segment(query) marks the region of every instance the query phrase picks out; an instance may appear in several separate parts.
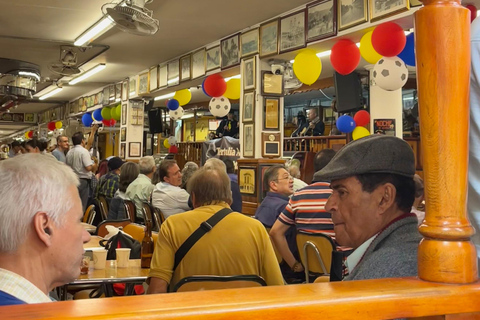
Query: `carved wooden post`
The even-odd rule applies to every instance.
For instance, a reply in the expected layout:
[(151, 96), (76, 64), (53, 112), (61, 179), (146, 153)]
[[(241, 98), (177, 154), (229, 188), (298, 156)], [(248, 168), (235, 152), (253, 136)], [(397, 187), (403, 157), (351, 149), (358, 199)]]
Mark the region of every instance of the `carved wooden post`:
[(477, 280), (477, 261), (475, 247), (470, 240), (475, 231), (467, 219), (466, 205), (467, 183), (469, 108), (468, 102), (470, 65), (470, 28), (469, 11), (461, 5), (459, 0), (422, 0), (425, 6), (415, 13), (415, 35), (417, 75), (421, 136), (425, 178), (426, 219), (420, 227), (420, 231), (425, 238), (419, 246), (419, 276), (422, 280), (447, 283), (469, 283)]

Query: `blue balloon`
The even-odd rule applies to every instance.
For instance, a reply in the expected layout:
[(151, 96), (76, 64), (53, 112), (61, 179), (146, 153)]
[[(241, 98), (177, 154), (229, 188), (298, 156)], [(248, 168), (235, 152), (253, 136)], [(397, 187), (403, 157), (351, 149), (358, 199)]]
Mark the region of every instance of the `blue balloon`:
[(206, 78), (205, 78), (202, 83), (202, 90), (206, 96), (207, 95), (208, 97), (212, 97), (209, 95), (208, 95), (204, 88), (204, 83), (205, 85)]
[(102, 115), (101, 114), (101, 109), (96, 109), (93, 113), (93, 118), (97, 121), (102, 121), (103, 119)]
[(410, 66), (414, 66), (416, 65), (415, 60), (414, 39), (414, 34), (412, 31), (406, 38), (406, 44), (404, 48), (400, 54), (398, 54), (398, 57), (402, 59), (405, 63), (406, 65)]
[(180, 106), (178, 100), (174, 99), (170, 99), (167, 104), (167, 108), (172, 111), (177, 110), (179, 107)]
[(85, 125), (83, 126), (90, 127), (92, 125), (93, 121), (91, 113), (85, 113), (82, 117), (82, 123)]
[(337, 128), (337, 129), (344, 133), (352, 133), (356, 126), (356, 124), (354, 120), (351, 116), (345, 115), (338, 117), (336, 124)]

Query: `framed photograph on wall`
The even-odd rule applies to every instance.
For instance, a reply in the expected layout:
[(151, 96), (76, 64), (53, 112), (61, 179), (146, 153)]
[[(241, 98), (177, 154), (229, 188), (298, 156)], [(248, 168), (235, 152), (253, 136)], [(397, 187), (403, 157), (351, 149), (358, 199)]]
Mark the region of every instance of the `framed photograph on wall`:
[(191, 57), (190, 55), (186, 55), (186, 56), (180, 58), (180, 66), (181, 70), (180, 75), (180, 81), (184, 81), (192, 79), (191, 78)]
[(262, 95), (279, 96), (283, 96), (284, 94), (284, 86), (283, 75), (281, 74), (273, 74), (269, 71), (262, 71), (262, 80), (261, 91)]
[(121, 109), (121, 125), (126, 125), (127, 115), (127, 103), (123, 103)]
[(281, 148), (280, 139), (280, 133), (262, 133), (262, 157), (267, 158), (269, 157), (272, 158), (280, 157), (280, 146)]
[(260, 40), (259, 53), (261, 58), (278, 54), (278, 42), (279, 24), (279, 20), (277, 19), (272, 21), (271, 21), (261, 25), (259, 33), (260, 33)]
[(255, 88), (255, 78), (256, 73), (255, 66), (255, 57), (251, 57), (253, 58), (246, 59), (244, 60), (243, 69), (243, 78), (244, 90), (256, 89)]
[(206, 52), (205, 48), (202, 48), (192, 54), (192, 62), (191, 75), (191, 79), (195, 79), (205, 75), (206, 67), (205, 58)]
[(126, 143), (121, 143), (120, 146), (120, 153), (119, 157), (122, 159), (125, 159), (125, 153)]
[(166, 87), (168, 84), (168, 79), (167, 64), (166, 64), (159, 66), (159, 88)]
[(149, 72), (145, 72), (145, 73), (139, 75), (138, 84), (138, 91), (137, 91), (139, 95), (141, 94), (145, 94), (149, 92)]
[[(117, 83), (115, 86), (115, 101), (120, 101), (122, 96), (122, 83)], [(94, 102), (94, 105), (98, 104), (96, 103), (98, 102)], [(95, 97), (94, 98), (95, 100)]]
[(139, 142), (130, 142), (129, 145), (129, 157), (140, 157), (141, 155), (141, 143)]
[(367, 0), (338, 0), (338, 26), (339, 30), (344, 30), (363, 23), (368, 21), (367, 10)]
[(129, 81), (129, 95), (128, 93), (129, 98), (133, 98), (133, 97), (137, 96), (137, 77), (139, 76), (133, 76), (135, 77), (131, 77)]
[(216, 69), (221, 67), (221, 63), (220, 46), (216, 46), (205, 50), (207, 51), (206, 52), (206, 71), (208, 71)]
[(310, 42), (334, 36), (337, 34), (337, 7), (336, 0), (321, 0), (307, 5), (306, 22), (307, 29), (306, 34), (306, 41)]
[(242, 120), (244, 123), (247, 122), (253, 122), (253, 120), (255, 112), (255, 94), (254, 90), (249, 92), (244, 92), (243, 101), (242, 116)]
[(158, 66), (153, 66), (155, 67), (150, 68), (149, 73), (149, 91), (152, 91), (158, 88)]
[(280, 111), (279, 107), (280, 103), (280, 98), (266, 97), (264, 99), (264, 115), (263, 130), (280, 130)]
[(126, 127), (122, 127), (120, 131), (120, 140), (121, 142), (125, 142), (126, 140), (126, 129), (127, 129)]
[(168, 86), (178, 85), (179, 83), (179, 60), (175, 60), (168, 63), (167, 66), (168, 71), (167, 82)]
[(250, 195), (255, 194), (256, 176), (255, 168), (251, 167), (240, 167), (238, 172), (239, 180), (238, 179), (240, 192), (241, 193)]
[(301, 10), (281, 18), (280, 23), (280, 38), (279, 43), (280, 47), (279, 49), (280, 53), (282, 53), (305, 47), (306, 46), (305, 37), (305, 10)]
[(386, 0), (369, 0), (370, 21), (377, 21), (396, 14), (409, 10), (410, 6), (409, 0), (399, 0), (394, 2)]
[(240, 57), (239, 50), (240, 52), (239, 41), (239, 33), (232, 36), (221, 40), (220, 50), (221, 52), (221, 68), (224, 69), (232, 67), (238, 65), (240, 62)]
[(250, 30), (246, 32), (241, 34), (240, 39), (241, 57), (244, 57), (249, 56), (255, 54), (259, 52), (259, 30), (257, 27), (256, 29)]
[(253, 158), (254, 156), (254, 149), (255, 143), (254, 136), (255, 132), (254, 127), (254, 123), (249, 123), (251, 124), (244, 124), (243, 127), (243, 157), (247, 157)]
[(128, 78), (122, 82), (122, 101), (124, 101), (128, 100), (128, 96), (129, 92), (128, 88), (129, 86), (129, 82)]

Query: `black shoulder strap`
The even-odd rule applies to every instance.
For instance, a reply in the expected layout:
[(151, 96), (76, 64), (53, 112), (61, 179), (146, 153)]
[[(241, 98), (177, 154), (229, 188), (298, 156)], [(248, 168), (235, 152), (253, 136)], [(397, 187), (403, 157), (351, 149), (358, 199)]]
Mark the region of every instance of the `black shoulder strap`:
[(229, 208), (224, 208), (216, 213), (206, 221), (202, 222), (198, 229), (193, 232), (178, 249), (175, 254), (175, 260), (173, 270), (174, 271), (184, 257), (197, 241), (208, 232), (220, 221), (227, 215), (233, 211)]

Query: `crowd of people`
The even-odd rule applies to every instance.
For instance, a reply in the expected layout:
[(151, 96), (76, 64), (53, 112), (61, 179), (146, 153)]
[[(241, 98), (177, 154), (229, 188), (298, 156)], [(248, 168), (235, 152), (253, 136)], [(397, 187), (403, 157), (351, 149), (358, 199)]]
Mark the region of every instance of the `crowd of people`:
[[(27, 142), (28, 155), (17, 155), (22, 151), (15, 151), (15, 158), (0, 162), (0, 195), (4, 201), (0, 209), (0, 305), (51, 301), (48, 294), (56, 286), (70, 282), (78, 276), (83, 244), (91, 238), (79, 223), (88, 204), (103, 196), (108, 202), (108, 219), (117, 220), (127, 218), (123, 202), (127, 199), (135, 202), (137, 223), (143, 223), (142, 205), (147, 201), (160, 210), (166, 219), (160, 227), (148, 278), (148, 294), (169, 292), (181, 278), (193, 275), (259, 275), (271, 286), (305, 282), (306, 275), (296, 246), (296, 231), (325, 234), (335, 242), (336, 248), (332, 255), (331, 281), (413, 276), (417, 275), (417, 247), (421, 238), (417, 228), (419, 220), (416, 214), (423, 199), (423, 183), (415, 174), (414, 154), (406, 142), (395, 137), (374, 135), (351, 142), (338, 152), (328, 149), (321, 150), (314, 159), (315, 174), (312, 183), (308, 185), (301, 180), (300, 170), (295, 163), (289, 166), (273, 165), (263, 173), (263, 189), (266, 193), (253, 218), (242, 214), (242, 200), (234, 164), (231, 160), (209, 159), (200, 169), (196, 163), (186, 163), (181, 169), (175, 160), (164, 160), (157, 166), (152, 156), (145, 156), (137, 162), (126, 162), (116, 156), (97, 163), (88, 151), (92, 141), (86, 141), (82, 132), (72, 135), (73, 148), (69, 149), (68, 137), (60, 136), (51, 156), (41, 155), (43, 146)], [(177, 254), (190, 237), (203, 227), (208, 226), (205, 234), (178, 259)], [(279, 265), (275, 254), (274, 246), (283, 259)], [(27, 199), (19, 206), (18, 198)], [(19, 177), (29, 175), (28, 181)]]

